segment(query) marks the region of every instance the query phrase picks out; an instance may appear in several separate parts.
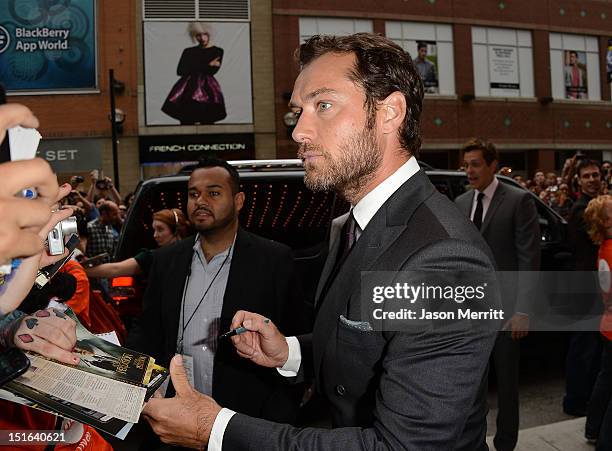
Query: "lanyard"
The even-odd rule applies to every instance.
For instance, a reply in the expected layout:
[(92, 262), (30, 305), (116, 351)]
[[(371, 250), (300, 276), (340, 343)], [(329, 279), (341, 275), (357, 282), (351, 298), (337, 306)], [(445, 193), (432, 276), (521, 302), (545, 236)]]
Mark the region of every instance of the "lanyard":
[(186, 293), (187, 287), (189, 283), (191, 271), (191, 266), (187, 275), (186, 283), (183, 290), (182, 303), (182, 327), (181, 338), (178, 346), (177, 353), (182, 355), (183, 351), (184, 336), (186, 329), (198, 310), (216, 279), (227, 262), (231, 254), (233, 249), (234, 243), (232, 243), (221, 265), (215, 274), (213, 278), (209, 284), (200, 300), (196, 306), (196, 307), (186, 322), (185, 321), (185, 303)]

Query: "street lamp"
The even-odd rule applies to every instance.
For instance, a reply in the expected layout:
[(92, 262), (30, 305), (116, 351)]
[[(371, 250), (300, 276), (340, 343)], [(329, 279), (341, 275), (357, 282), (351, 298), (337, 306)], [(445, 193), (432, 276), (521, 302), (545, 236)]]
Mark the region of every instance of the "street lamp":
[(116, 108), (115, 103), (115, 92), (121, 93), (125, 90), (125, 83), (114, 79), (114, 69), (109, 69), (109, 83), (110, 105), (110, 116), (112, 141), (112, 145), (114, 185), (119, 192), (120, 188), (120, 185), (118, 163), (118, 146), (117, 133), (122, 131), (122, 125), (125, 120), (125, 113), (120, 109)]

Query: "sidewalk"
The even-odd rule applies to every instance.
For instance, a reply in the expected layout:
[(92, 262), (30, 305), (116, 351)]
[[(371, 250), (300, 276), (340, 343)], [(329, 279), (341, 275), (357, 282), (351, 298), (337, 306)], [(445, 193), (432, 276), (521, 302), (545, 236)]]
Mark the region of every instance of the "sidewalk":
[[(541, 426), (520, 430), (518, 444), (514, 451), (594, 451), (594, 447), (586, 442), (584, 438), (584, 431), (585, 417), (582, 418), (572, 419)], [(493, 436), (488, 436), (487, 442), (491, 450), (495, 450), (492, 443)]]

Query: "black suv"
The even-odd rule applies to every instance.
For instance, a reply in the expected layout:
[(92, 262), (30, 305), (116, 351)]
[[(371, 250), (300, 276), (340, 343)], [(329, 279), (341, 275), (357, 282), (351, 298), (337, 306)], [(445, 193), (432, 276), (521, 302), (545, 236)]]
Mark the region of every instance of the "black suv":
[[(347, 211), (350, 205), (331, 192), (312, 192), (304, 186), (303, 177), (304, 173), (301, 160), (253, 160), (229, 162), (239, 170), (241, 178), (241, 190), (245, 192), (246, 198), (240, 217), (241, 226), (252, 232), (286, 244), (293, 249), (297, 267), (304, 286), (306, 300), (312, 300), (326, 255), (328, 231), (332, 219)], [(181, 173), (172, 176), (156, 177), (140, 183), (137, 189), (134, 203), (129, 212), (118, 243), (115, 260), (119, 261), (135, 255), (141, 248), (155, 248), (151, 227), (152, 213), (165, 208), (179, 208), (186, 212), (187, 196), (187, 183), (191, 170), (187, 166)], [(570, 255), (565, 248), (566, 221), (533, 194), (540, 218), (542, 253), (542, 270), (563, 269)], [(420, 164), (436, 188), (452, 200), (469, 189), (465, 172), (433, 169), (424, 164)], [(123, 315), (130, 316), (136, 315), (140, 307), (138, 281), (131, 278), (120, 278), (113, 281), (112, 293), (115, 304)], [(515, 181), (507, 177), (499, 176), (501, 182), (520, 187)]]

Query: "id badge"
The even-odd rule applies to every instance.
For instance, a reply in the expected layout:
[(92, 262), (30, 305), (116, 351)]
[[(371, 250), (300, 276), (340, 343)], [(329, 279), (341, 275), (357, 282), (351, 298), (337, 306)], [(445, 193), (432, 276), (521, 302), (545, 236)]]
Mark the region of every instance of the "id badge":
[(182, 356), (183, 360), (183, 365), (188, 379), (191, 386), (193, 387), (195, 386), (194, 381), (195, 380), (194, 375), (194, 363), (193, 358), (192, 356), (183, 354)]

